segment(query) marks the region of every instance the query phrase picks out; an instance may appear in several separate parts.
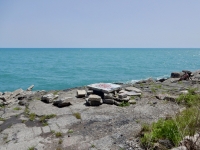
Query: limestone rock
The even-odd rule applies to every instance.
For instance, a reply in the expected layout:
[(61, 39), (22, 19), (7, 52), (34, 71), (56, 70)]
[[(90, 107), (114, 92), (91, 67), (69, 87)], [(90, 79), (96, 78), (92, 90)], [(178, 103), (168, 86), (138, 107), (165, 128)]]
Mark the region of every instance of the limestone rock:
[(114, 104), (117, 106), (121, 105), (120, 104), (120, 102), (114, 101)]
[(134, 87), (126, 87), (126, 89), (125, 87), (126, 91), (133, 91), (137, 93), (141, 93), (143, 92), (139, 89)]
[(12, 94), (12, 96), (13, 98), (21, 94), (22, 92), (23, 94), (23, 90), (22, 89), (19, 89), (15, 90)]
[(91, 106), (98, 106), (102, 104), (103, 102), (101, 97), (97, 95), (91, 94), (93, 95), (89, 95), (88, 99), (86, 99), (87, 104), (89, 104)]
[(93, 90), (87, 90), (87, 95), (93, 94)]
[(179, 96), (167, 95), (166, 95), (164, 99), (164, 100), (173, 101), (174, 102), (178, 97)]
[(72, 102), (72, 97), (67, 97), (57, 100), (54, 101), (53, 104), (59, 107), (63, 107), (72, 105), (71, 100)]
[(120, 90), (119, 93), (124, 93), (128, 91), (122, 90)]
[(114, 100), (112, 99), (103, 99), (103, 103), (108, 104), (114, 104)]
[(26, 89), (28, 90), (26, 91), (31, 91), (33, 89), (34, 85), (32, 85)]
[(100, 96), (92, 94), (90, 96), (89, 94), (88, 101), (95, 101), (100, 102), (102, 100)]
[(182, 91), (178, 92), (181, 94), (188, 94), (188, 90), (184, 90)]
[(156, 98), (160, 100), (164, 100), (164, 99), (166, 95), (167, 94), (159, 94), (155, 96)]
[(82, 98), (80, 97), (85, 97), (86, 93), (86, 91), (84, 90), (77, 90), (77, 97)]
[(167, 94), (159, 94), (155, 96), (157, 97), (156, 98), (160, 100), (164, 100), (173, 101), (174, 102), (178, 97), (179, 96), (175, 96)]
[(128, 97), (127, 96), (127, 94), (125, 93), (121, 93), (117, 96), (121, 99)]
[(123, 101), (127, 102), (131, 99), (130, 98), (128, 95), (126, 98), (122, 98), (121, 101)]
[(21, 100), (17, 103), (22, 106), (27, 106), (28, 104), (28, 102), (24, 100)]
[(51, 93), (49, 94), (43, 95), (41, 99), (43, 101), (48, 103), (52, 103), (54, 99), (55, 99), (59, 96), (57, 95), (55, 95)]
[(129, 103), (132, 104), (136, 104), (136, 100), (129, 100)]
[(125, 93), (129, 96), (141, 96), (141, 93), (130, 91), (132, 92), (127, 92)]
[(104, 93), (104, 99), (113, 99), (113, 94), (111, 93), (108, 94)]

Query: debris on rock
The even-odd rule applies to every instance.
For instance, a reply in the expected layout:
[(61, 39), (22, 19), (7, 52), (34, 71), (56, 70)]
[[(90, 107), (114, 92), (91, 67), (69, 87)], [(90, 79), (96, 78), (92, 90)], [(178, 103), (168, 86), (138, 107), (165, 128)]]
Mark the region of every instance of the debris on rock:
[(34, 86), (35, 85), (31, 85), (31, 86), (27, 88), (27, 91), (32, 91), (32, 90)]
[(43, 95), (41, 99), (43, 101), (47, 103), (52, 103), (54, 99), (58, 98), (59, 95), (55, 95), (51, 93), (49, 94)]
[(72, 105), (71, 101), (72, 103), (72, 97), (67, 97), (57, 100), (53, 101), (53, 105), (60, 107), (63, 107)]

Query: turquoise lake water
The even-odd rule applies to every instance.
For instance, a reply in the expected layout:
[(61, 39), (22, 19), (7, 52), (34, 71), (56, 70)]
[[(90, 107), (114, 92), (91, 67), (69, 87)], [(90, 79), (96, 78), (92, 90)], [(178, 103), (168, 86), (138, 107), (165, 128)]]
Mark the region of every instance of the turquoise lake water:
[(104, 48), (100, 49), (92, 48), (81, 48), (73, 49), (75, 48), (61, 49), (53, 48), (39, 49), (35, 48), (31, 49), (24, 48), (24, 49), (8, 49), (0, 48), (0, 92), (8, 91), (12, 91), (19, 88), (26, 90), (30, 85), (34, 84), (35, 86), (33, 90), (59, 90), (101, 82), (133, 82), (137, 80), (146, 79), (150, 77), (156, 78), (169, 77), (171, 72), (175, 71), (188, 70), (194, 71), (200, 69), (200, 48), (194, 49), (186, 48), (188, 49), (152, 49), (128, 49), (122, 48), (114, 49)]

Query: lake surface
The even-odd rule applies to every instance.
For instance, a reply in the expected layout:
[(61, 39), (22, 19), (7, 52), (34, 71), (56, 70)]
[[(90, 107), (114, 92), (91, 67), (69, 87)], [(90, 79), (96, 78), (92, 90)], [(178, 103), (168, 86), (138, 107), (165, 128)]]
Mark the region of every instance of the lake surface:
[(0, 92), (8, 91), (12, 91), (19, 88), (26, 90), (30, 85), (34, 84), (35, 86), (33, 90), (58, 90), (87, 85), (89, 84), (103, 82), (133, 82), (138, 80), (150, 78), (150, 77), (155, 78), (169, 77), (171, 72), (185, 70), (190, 70), (192, 71), (200, 69), (200, 48), (194, 49), (189, 48), (185, 49), (180, 48), (176, 49), (170, 48), (172, 49), (146, 48), (105, 48), (66, 48), (61, 49), (57, 48), (16, 48), (8, 49), (4, 48), (0, 48)]

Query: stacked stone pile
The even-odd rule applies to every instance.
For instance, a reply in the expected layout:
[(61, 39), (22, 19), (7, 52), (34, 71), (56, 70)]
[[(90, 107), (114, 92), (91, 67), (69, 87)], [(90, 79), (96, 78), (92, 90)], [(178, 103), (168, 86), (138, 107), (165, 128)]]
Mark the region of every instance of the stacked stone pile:
[(131, 99), (131, 97), (136, 96), (136, 97), (141, 96), (142, 91), (140, 89), (133, 87), (127, 87), (122, 89), (121, 88), (113, 91), (111, 92), (103, 92), (101, 91), (88, 89), (87, 91), (85, 90), (77, 90), (77, 97), (80, 98), (85, 98), (86, 100), (86, 104), (92, 106), (98, 106), (104, 103), (104, 104), (119, 105), (120, 105), (121, 102), (129, 102), (131, 104), (135, 104), (137, 100)]

